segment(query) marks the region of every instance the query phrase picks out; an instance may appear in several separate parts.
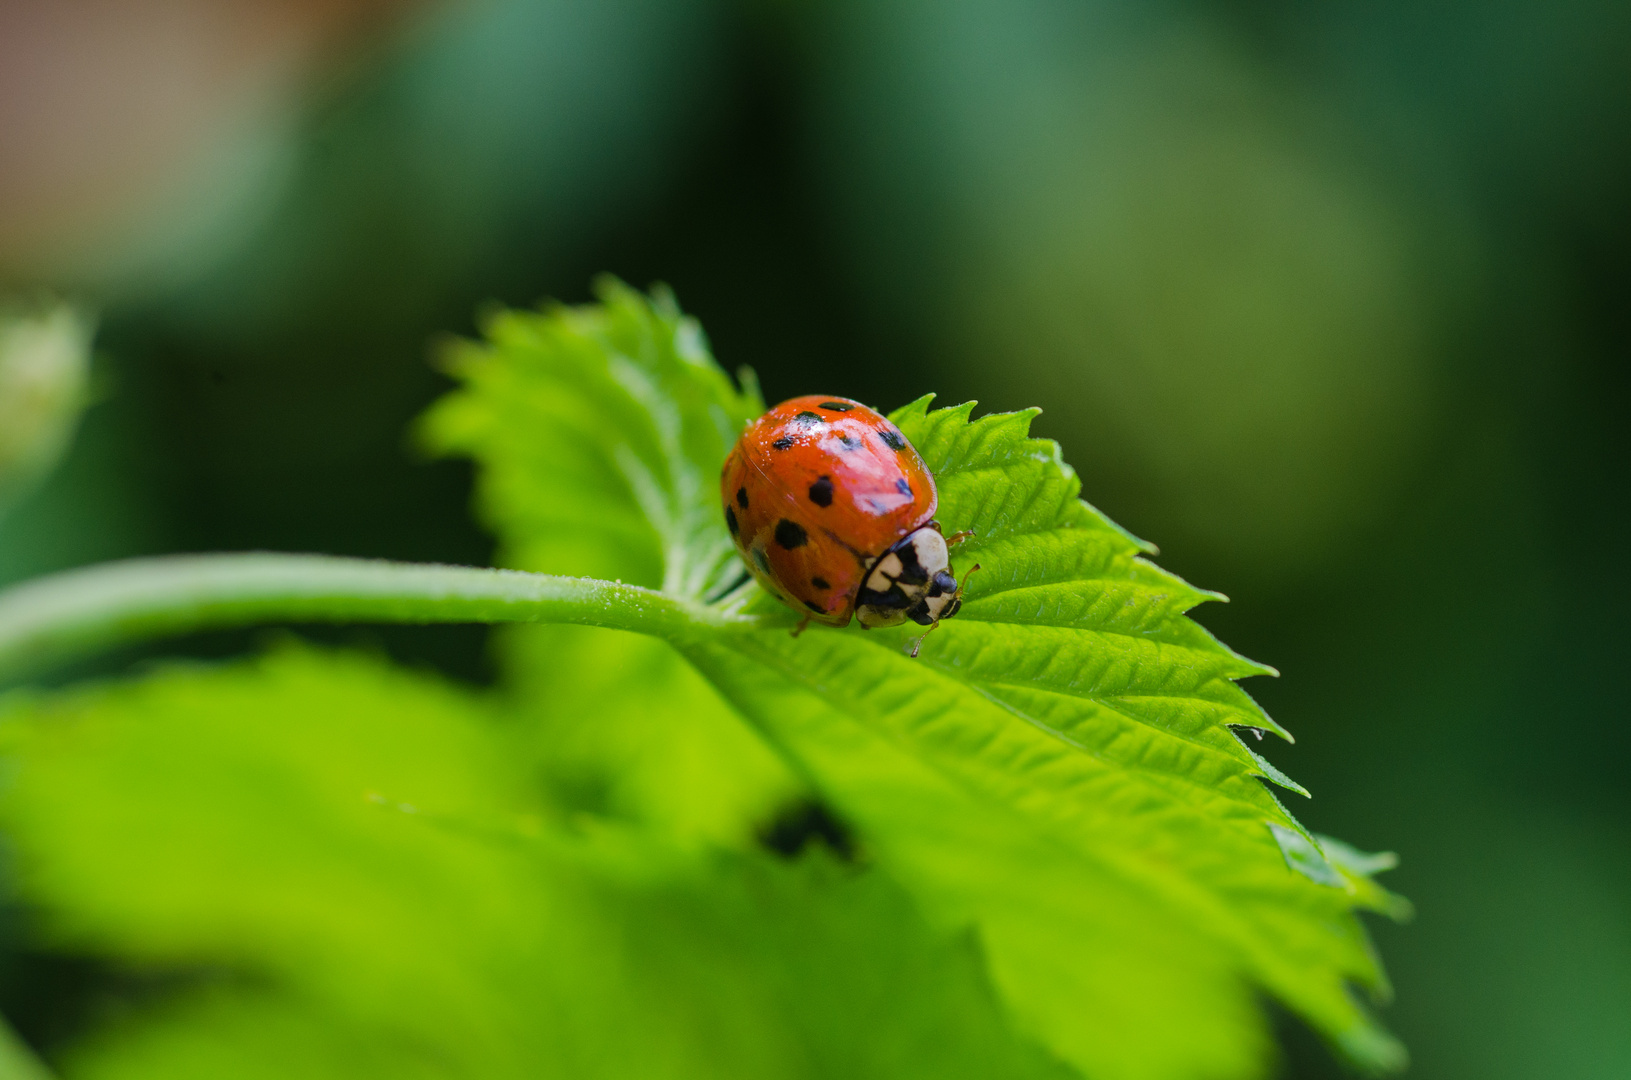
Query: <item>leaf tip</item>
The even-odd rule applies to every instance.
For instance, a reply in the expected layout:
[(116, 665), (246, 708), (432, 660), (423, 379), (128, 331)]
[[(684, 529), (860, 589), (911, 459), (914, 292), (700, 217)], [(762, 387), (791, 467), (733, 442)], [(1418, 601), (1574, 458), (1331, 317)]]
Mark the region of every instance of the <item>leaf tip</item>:
[(758, 411), (763, 411), (765, 407), (760, 383), (755, 369), (748, 365), (744, 364), (737, 367), (735, 373), (737, 384), (743, 397)]
[(1389, 891), (1384, 891), (1386, 899), (1383, 913), (1395, 923), (1406, 924), (1414, 920), (1416, 913), (1415, 905), (1408, 898)]
[[(1112, 519), (1097, 507), (1083, 499), (1077, 499), (1078, 503), (1102, 526), (1111, 530), (1144, 556), (1157, 556), (1160, 552), (1158, 545), (1135, 534)], [(1069, 468), (1068, 464), (1063, 467)]]
[(1241, 731), (1235, 730), (1234, 735), (1242, 744), (1258, 769), (1257, 775), (1263, 780), (1307, 798), (1311, 799), (1312, 795), (1304, 786), (1294, 780), (1246, 744)]
[(898, 424), (907, 419), (924, 418), (937, 395), (933, 392), (929, 392), (910, 402), (894, 410), (889, 414), (889, 418)]
[(1386, 851), (1371, 853), (1364, 852), (1341, 840), (1321, 834), (1314, 838), (1334, 863), (1353, 873), (1367, 877), (1397, 868), (1400, 860), (1396, 852)]
[[(627, 298), (636, 291), (616, 275), (607, 271), (595, 274), (591, 281), (591, 293), (601, 302), (610, 304)], [(658, 288), (666, 290), (667, 287), (660, 284), (653, 289), (654, 294)]]
[(1266, 824), (1280, 850), (1288, 868), (1319, 884), (1346, 890), (1349, 884), (1309, 837), (1297, 829), (1276, 821), (1266, 820)]
[(676, 296), (671, 286), (664, 282), (653, 282), (648, 291), (651, 306), (662, 315), (669, 318), (679, 318), (682, 313)]
[(1409, 1064), (1409, 1053), (1400, 1041), (1367, 1019), (1336, 1034), (1334, 1040), (1341, 1053), (1364, 1073), (1373, 1076), (1380, 1076), (1402, 1072)]

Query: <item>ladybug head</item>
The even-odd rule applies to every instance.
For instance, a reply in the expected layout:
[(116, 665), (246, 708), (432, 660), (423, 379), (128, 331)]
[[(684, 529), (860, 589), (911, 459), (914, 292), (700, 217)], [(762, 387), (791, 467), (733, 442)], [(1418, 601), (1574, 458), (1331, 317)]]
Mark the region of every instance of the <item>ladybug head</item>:
[(909, 619), (923, 626), (932, 626), (940, 620), (955, 615), (962, 605), (962, 591), (951, 571), (948, 545), (937, 524), (932, 522), (905, 536), (869, 566), (856, 600), (856, 616), (863, 627), (874, 628), (898, 625)]

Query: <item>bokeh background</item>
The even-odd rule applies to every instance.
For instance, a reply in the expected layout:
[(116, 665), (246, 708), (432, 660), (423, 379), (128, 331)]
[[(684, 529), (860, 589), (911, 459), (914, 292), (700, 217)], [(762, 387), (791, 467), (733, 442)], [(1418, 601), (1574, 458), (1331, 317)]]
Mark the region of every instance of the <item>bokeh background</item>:
[[(346, 0), (13, 0), (0, 6), (0, 286), (15, 300), (63, 294), (99, 313), (90, 407), (59, 465), (0, 518), (0, 582), (135, 553), (256, 548), (484, 563), (490, 543), (468, 520), (468, 468), (416, 458), (404, 429), (445, 385), (428, 361), (438, 335), (469, 332), (483, 304), (585, 299), (594, 272), (672, 284), (727, 366), (753, 365), (771, 398), (832, 391), (891, 407), (929, 390), (996, 409), (1043, 405), (1038, 432), (1061, 440), (1090, 500), (1162, 548), (1164, 565), (1235, 598), (1200, 615), (1225, 641), (1285, 672), (1251, 689), (1301, 740), (1273, 758), (1316, 794), (1299, 812), (1312, 827), (1403, 857), (1389, 884), (1417, 902), (1413, 925), (1374, 927), (1398, 991), (1386, 1020), (1411, 1046), (1418, 1078), (1606, 1080), (1631, 1076), (1631, 721), (1625, 702), (1631, 501), (1631, 6), (1606, 0), (1381, 0), (1370, 5), (1262, 0), (474, 0), (441, 4)], [(97, 1005), (100, 975), (9, 946), (0, 967), (0, 1008), (36, 1043), (63, 1038)], [(340, 631), (337, 636), (478, 682), (490, 675), (479, 629)], [(1324, 1050), (1287, 1020), (1288, 1076), (1337, 1076)], [(240, 650), (253, 636), (212, 634), (182, 644), (201, 656)]]

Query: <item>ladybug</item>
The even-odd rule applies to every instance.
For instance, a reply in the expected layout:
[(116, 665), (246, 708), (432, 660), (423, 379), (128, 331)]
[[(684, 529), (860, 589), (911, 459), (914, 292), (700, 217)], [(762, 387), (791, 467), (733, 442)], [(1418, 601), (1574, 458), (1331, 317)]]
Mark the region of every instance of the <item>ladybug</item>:
[(951, 571), (948, 546), (969, 533), (946, 538), (934, 516), (939, 498), (933, 476), (906, 437), (881, 414), (851, 399), (812, 395), (786, 400), (748, 426), (724, 462), (721, 484), (725, 521), (742, 558), (761, 585), (806, 618), (839, 628), (855, 617), (864, 628), (895, 626), (909, 619), (930, 629), (959, 611), (963, 593)]

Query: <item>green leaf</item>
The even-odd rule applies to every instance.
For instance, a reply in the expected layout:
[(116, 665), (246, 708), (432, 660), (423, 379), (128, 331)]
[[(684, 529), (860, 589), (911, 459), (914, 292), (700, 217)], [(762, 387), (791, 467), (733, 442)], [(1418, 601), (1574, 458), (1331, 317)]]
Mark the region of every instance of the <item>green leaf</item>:
[(422, 424), (422, 438), (433, 450), (471, 455), (485, 463), (478, 489), (478, 510), (500, 535), (505, 565), (625, 581), (686, 598), (697, 598), (737, 577), (736, 556), (721, 523), (717, 492), (719, 465), (744, 424), (764, 410), (754, 385), (739, 393), (713, 360), (699, 324), (680, 313), (670, 294), (661, 291), (649, 299), (609, 278), (596, 283), (602, 304), (575, 308), (556, 306), (543, 315), (499, 310), (485, 324), (486, 345), (463, 341), (449, 348), (444, 364), (466, 387), (439, 403)]
[[(421, 439), (433, 452), (467, 454), (484, 463), (477, 482), (477, 512), (500, 536), (500, 557), (513, 568), (617, 579), (693, 600), (726, 587), (740, 575), (737, 556), (721, 523), (716, 483), (723, 458), (744, 424), (764, 410), (751, 376), (740, 393), (712, 360), (701, 328), (662, 291), (649, 299), (608, 277), (596, 283), (602, 303), (576, 308), (553, 306), (543, 314), (497, 311), (485, 325), (486, 343), (460, 342), (449, 348), (445, 363), (464, 386), (438, 403), (421, 424)], [(736, 846), (750, 843), (756, 825), (804, 790), (785, 766), (735, 718), (710, 686), (663, 644), (630, 635), (563, 627), (527, 627), (508, 630), (499, 643), (515, 709), (549, 718), (530, 727), (532, 759), (566, 805), (660, 826), (678, 835)]]
[[(930, 412), (927, 397), (893, 414), (938, 478), (942, 524), (977, 534), (954, 553), (964, 576), (977, 560), (964, 611), (928, 638), (917, 661), (903, 654), (909, 631), (730, 632), (680, 645), (730, 710), (693, 698), (671, 710), (652, 700), (621, 719), (619, 740), (671, 746), (674, 728), (723, 732), (730, 714), (746, 722), (857, 831), (867, 855), (904, 883), (938, 924), (978, 931), (997, 985), (1022, 1027), (1086, 1074), (1101, 1077), (1256, 1076), (1265, 1069), (1270, 1047), (1253, 995), (1265, 990), (1309, 1021), (1362, 1068), (1400, 1067), (1403, 1051), (1373, 1023), (1348, 986), (1383, 996), (1387, 987), (1355, 910), (1400, 911), (1398, 902), (1369, 880), (1365, 859), (1326, 853), (1265, 785), (1302, 792), (1235, 733), (1246, 728), (1285, 734), (1234, 681), (1271, 670), (1225, 648), (1185, 614), (1211, 595), (1150, 564), (1143, 545), (1078, 498), (1079, 483), (1054, 444), (1027, 437), (1033, 411), (969, 420), (972, 405)], [(693, 367), (676, 364), (683, 325), (665, 295), (649, 303), (619, 285), (604, 286), (605, 307), (501, 317), (459, 367), (466, 386), (431, 415), (433, 442), (478, 458), (484, 515), (525, 568), (567, 573), (595, 570), (695, 598), (730, 578), (716, 558), (728, 542), (711, 484), (733, 431), (715, 417), (740, 425), (759, 403), (732, 392), (700, 352)], [(662, 427), (698, 434), (664, 466), (642, 454)], [(676, 422), (645, 390), (672, 383), (689, 395)], [(550, 430), (564, 413), (590, 438), (563, 440)], [(517, 666), (543, 668), (548, 650), (516, 650)], [(672, 520), (686, 523), (674, 545), (656, 544)], [(754, 611), (776, 606), (761, 593), (745, 600)], [(649, 788), (670, 785), (657, 769)]]
[[(487, 699), (371, 664), (286, 653), (262, 663), (11, 703), (9, 780), (0, 808), (19, 855), (20, 881), (58, 943), (162, 973), (170, 993), (68, 1053), (69, 1071), (97, 1075), (411, 1075), (438, 1069), (475, 1075), (1046, 1075), (1064, 1068), (1097, 1079), (1260, 1076), (1273, 1053), (1257, 997), (1272, 994), (1368, 1070), (1398, 1068), (1404, 1056), (1349, 990), (1388, 991), (1356, 912), (1408, 913), (1370, 876), (1392, 863), (1307, 832), (1270, 788), (1302, 792), (1254, 750), (1258, 733), (1284, 734), (1236, 683), (1270, 670), (1229, 651), (1186, 614), (1210, 595), (1158, 569), (1144, 546), (1089, 507), (1054, 444), (1029, 438), (1030, 412), (971, 419), (972, 405), (930, 412), (927, 397), (893, 414), (938, 477), (941, 522), (976, 534), (955, 552), (968, 603), (909, 658), (907, 629), (785, 631), (795, 620), (740, 580), (714, 487), (726, 448), (761, 402), (732, 386), (673, 302), (602, 282), (602, 305), (493, 316), (486, 343), (456, 346), (449, 367), (465, 383), (426, 418), (426, 443), (481, 462), (478, 505), (516, 567), (629, 582), (272, 556), (123, 565), (14, 589), (3, 604), (29, 621), (11, 651), (255, 616), (559, 619), (642, 632), (537, 627), (504, 634), (505, 680)], [(849, 832), (859, 869), (814, 854), (788, 865), (765, 855), (756, 837), (783, 808), (815, 798)]]
[(110, 957), (154, 988), (61, 1058), (73, 1077), (388, 1077), (1053, 1076), (1056, 1067), (1008, 1034), (971, 940), (931, 929), (885, 874), (858, 874), (819, 856), (797, 861), (678, 849), (658, 835), (577, 817), (568, 825), (538, 805), (514, 744), (517, 726), (482, 700), (426, 677), (396, 672), (375, 661), (286, 649), (260, 661), (215, 669), (176, 669), (129, 684), (10, 701), (0, 725), (10, 766), (0, 816), (16, 841), (18, 879), (56, 949)]

